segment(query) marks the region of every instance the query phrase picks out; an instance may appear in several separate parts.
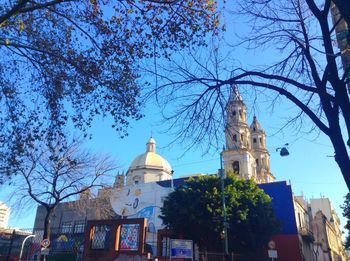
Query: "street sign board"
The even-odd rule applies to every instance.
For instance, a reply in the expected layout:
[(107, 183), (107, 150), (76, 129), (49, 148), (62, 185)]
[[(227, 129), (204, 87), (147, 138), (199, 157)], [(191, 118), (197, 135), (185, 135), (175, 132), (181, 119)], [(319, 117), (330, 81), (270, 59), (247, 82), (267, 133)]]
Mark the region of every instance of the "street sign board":
[(41, 255), (46, 256), (44, 255), (49, 255), (50, 249), (48, 248), (41, 248)]
[(186, 240), (176, 239), (172, 239), (170, 242), (171, 251), (170, 252), (171, 258), (188, 258), (192, 259), (193, 257), (193, 244), (192, 240)]
[(268, 250), (268, 254), (269, 258), (277, 258), (278, 257), (277, 252), (277, 250)]
[(44, 248), (48, 248), (49, 247), (51, 242), (50, 241), (50, 240), (46, 238), (47, 239), (43, 239), (41, 243), (41, 246)]

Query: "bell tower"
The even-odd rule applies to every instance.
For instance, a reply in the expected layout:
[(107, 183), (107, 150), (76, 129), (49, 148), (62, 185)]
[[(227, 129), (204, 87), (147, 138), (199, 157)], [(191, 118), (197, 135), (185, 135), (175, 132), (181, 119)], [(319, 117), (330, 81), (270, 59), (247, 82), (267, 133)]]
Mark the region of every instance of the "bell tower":
[(226, 148), (223, 150), (222, 155), (224, 163), (224, 169), (227, 171), (232, 170), (242, 178), (247, 179), (252, 179), (257, 183), (264, 183), (273, 182), (275, 178), (270, 171), (270, 156), (266, 146), (266, 134), (258, 121), (256, 116), (253, 117), (253, 121), (249, 128), (247, 124), (247, 110), (237, 86), (232, 85), (231, 92), (229, 100), (226, 106), (226, 123), (225, 130)]
[(266, 135), (263, 129), (258, 121), (256, 116), (254, 116), (253, 121), (250, 127), (251, 137), (251, 141), (253, 154), (255, 158), (256, 167), (257, 181), (259, 183), (266, 183), (271, 182), (275, 180), (275, 178), (270, 171), (270, 156), (268, 151), (266, 148)]
[(250, 130), (246, 121), (246, 107), (236, 85), (233, 85), (231, 91), (230, 97), (226, 107), (226, 125), (225, 129), (226, 149), (222, 153), (225, 171), (232, 170), (242, 178), (251, 179), (256, 179), (255, 163), (255, 159), (251, 151), (251, 143)]

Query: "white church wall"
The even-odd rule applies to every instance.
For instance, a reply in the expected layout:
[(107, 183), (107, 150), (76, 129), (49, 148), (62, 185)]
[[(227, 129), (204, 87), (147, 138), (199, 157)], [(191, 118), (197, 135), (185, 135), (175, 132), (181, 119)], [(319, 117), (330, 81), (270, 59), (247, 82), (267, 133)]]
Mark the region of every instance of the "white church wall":
[(152, 251), (155, 255), (156, 251), (157, 230), (164, 228), (162, 221), (159, 217), (161, 213), (160, 209), (163, 204), (164, 199), (173, 189), (171, 186), (167, 187), (159, 185), (156, 181), (150, 183), (128, 185), (121, 188), (116, 188), (112, 191), (110, 199), (111, 205), (116, 214), (117, 214), (123, 218), (147, 218), (147, 229), (148, 229), (146, 241), (152, 248)]

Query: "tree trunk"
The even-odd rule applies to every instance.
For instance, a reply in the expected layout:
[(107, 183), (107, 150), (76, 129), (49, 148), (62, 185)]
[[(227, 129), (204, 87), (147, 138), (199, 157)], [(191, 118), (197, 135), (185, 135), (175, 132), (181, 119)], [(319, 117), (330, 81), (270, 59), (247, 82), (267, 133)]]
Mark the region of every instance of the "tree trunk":
[[(44, 226), (43, 237), (42, 239), (49, 239), (50, 241), (51, 229), (51, 218), (54, 208), (50, 207), (48, 208), (46, 208), (46, 214), (44, 222)], [(40, 261), (44, 261), (45, 260), (43, 255), (40, 256)]]
[(43, 239), (50, 239), (51, 229), (50, 225), (51, 221), (51, 217), (53, 210), (52, 208), (46, 208), (47, 213), (46, 214), (44, 222), (44, 226)]
[(340, 169), (345, 181), (349, 191), (350, 189), (350, 160), (345, 143), (341, 134), (339, 124), (336, 125), (338, 125), (336, 129), (339, 131), (334, 131), (334, 128), (332, 128), (332, 132), (329, 136), (330, 138), (335, 151), (335, 160), (337, 163)]

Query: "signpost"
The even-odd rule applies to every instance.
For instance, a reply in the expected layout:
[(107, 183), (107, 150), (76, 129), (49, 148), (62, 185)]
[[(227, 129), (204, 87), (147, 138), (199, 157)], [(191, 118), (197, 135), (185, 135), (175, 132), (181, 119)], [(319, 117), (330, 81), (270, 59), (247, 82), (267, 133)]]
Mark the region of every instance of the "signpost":
[(193, 242), (192, 240), (172, 239), (170, 241), (170, 260), (173, 258), (187, 258), (193, 260)]
[(277, 250), (275, 250), (276, 245), (275, 241), (272, 240), (268, 242), (268, 246), (269, 248), (268, 253), (268, 257), (271, 258), (272, 261), (274, 261), (275, 258), (278, 258)]
[(44, 257), (44, 261), (46, 260), (46, 256), (49, 255), (50, 249), (47, 247), (49, 247), (51, 243), (49, 239), (45, 238), (47, 239), (43, 239), (41, 243), (42, 248), (41, 249), (41, 255), (45, 256)]

